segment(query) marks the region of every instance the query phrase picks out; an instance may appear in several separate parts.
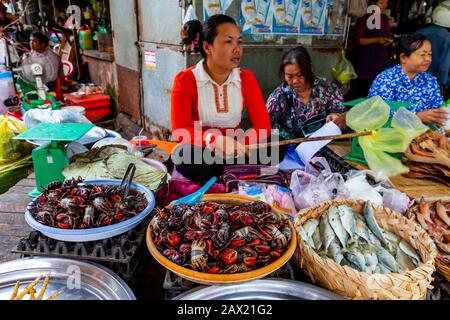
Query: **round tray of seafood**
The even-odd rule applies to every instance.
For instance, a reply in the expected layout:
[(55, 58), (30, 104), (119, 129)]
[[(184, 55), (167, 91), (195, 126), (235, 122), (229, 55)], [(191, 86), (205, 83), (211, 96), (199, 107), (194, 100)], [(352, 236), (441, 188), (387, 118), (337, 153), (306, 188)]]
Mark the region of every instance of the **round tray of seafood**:
[(25, 214), (26, 222), (34, 229), (53, 239), (65, 241), (78, 242), (94, 241), (109, 238), (127, 232), (139, 224), (153, 209), (155, 205), (155, 199), (153, 193), (139, 183), (132, 182), (129, 192), (125, 195), (124, 189), (120, 187), (121, 181), (112, 179), (83, 181), (82, 179), (73, 179), (63, 182), (56, 182), (49, 185), (40, 196), (34, 199), (29, 205)]
[(159, 210), (150, 222), (147, 235), (147, 242), (150, 251), (157, 261), (178, 275), (194, 282), (206, 284), (215, 284), (243, 282), (263, 277), (283, 266), (294, 253), (296, 246), (296, 235), (292, 225), (284, 214), (278, 212), (266, 203), (254, 201), (250, 198), (227, 195), (208, 195), (203, 197), (202, 202), (193, 206), (179, 205)]

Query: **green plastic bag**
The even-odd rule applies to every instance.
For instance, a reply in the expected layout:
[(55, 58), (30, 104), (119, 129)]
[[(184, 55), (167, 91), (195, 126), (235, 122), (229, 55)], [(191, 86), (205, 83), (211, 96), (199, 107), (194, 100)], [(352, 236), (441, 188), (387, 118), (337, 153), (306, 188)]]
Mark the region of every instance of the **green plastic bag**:
[(404, 153), (410, 144), (412, 140), (426, 132), (429, 128), (425, 126), (417, 116), (405, 108), (400, 108), (393, 118), (391, 124), (392, 128), (382, 128), (389, 119), (390, 107), (379, 97), (374, 97), (353, 107), (347, 114), (347, 125), (357, 132), (363, 132), (367, 130), (372, 130), (373, 134), (369, 136), (359, 137), (359, 143), (364, 153), (365, 158), (370, 168), (377, 172), (381, 172), (390, 177), (406, 173), (410, 170), (402, 164), (400, 160), (393, 157), (387, 153)]
[(403, 164), (400, 160), (393, 157), (385, 152), (378, 150), (372, 146), (369, 139), (364, 139), (370, 137), (363, 137), (358, 140), (363, 150), (365, 158), (368, 164), (370, 169), (376, 172), (380, 172), (384, 174), (389, 177), (391, 177), (407, 173), (409, 172), (409, 168)]
[(352, 64), (345, 56), (345, 52), (343, 49), (341, 52), (341, 59), (332, 69), (332, 74), (335, 79), (342, 85), (349, 83), (352, 79), (356, 79), (358, 77)]
[(12, 117), (0, 115), (0, 165), (16, 160), (23, 156), (25, 154), (29, 153), (29, 149), (24, 142), (12, 139), (17, 135), (26, 131), (26, 126), (20, 121)]
[(379, 96), (375, 96), (360, 103), (356, 105), (350, 109), (346, 116), (346, 124), (356, 132), (363, 132), (367, 130), (376, 130), (384, 126), (389, 119), (390, 108), (388, 104)]

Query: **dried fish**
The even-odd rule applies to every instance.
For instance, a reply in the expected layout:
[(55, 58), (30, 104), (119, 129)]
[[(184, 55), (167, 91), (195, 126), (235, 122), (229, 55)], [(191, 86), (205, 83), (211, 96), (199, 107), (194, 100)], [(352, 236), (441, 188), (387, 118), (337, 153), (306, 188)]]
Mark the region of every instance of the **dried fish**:
[(363, 214), (369, 228), (381, 242), (384, 246), (386, 244), (386, 240), (383, 235), (380, 228), (377, 223), (375, 217), (373, 213), (373, 208), (370, 202), (368, 201), (367, 201), (364, 208)]
[(344, 249), (347, 245), (347, 242), (349, 238), (349, 234), (347, 232), (344, 228), (340, 218), (338, 208), (333, 206), (329, 209), (328, 214), (328, 220), (330, 225), (335, 233), (341, 244)]

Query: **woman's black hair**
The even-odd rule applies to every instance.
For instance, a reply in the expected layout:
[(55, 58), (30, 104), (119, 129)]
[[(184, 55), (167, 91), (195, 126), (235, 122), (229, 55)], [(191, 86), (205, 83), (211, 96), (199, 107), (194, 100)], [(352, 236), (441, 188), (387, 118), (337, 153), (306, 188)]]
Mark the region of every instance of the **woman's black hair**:
[(203, 42), (207, 42), (209, 44), (213, 44), (214, 41), (218, 34), (218, 27), (223, 24), (231, 23), (232, 24), (237, 25), (235, 20), (229, 16), (221, 14), (217, 14), (210, 17), (203, 25), (202, 31), (200, 35), (199, 47), (199, 51), (204, 59), (206, 59), (206, 53), (203, 48)]
[(44, 34), (41, 32), (33, 32), (30, 36), (38, 40), (41, 44), (45, 44), (45, 46), (48, 46), (49, 42), (49, 38)]
[(398, 57), (400, 57), (400, 54), (404, 54), (408, 57), (413, 53), (422, 47), (423, 45), (426, 41), (430, 41), (427, 37), (421, 34), (414, 34), (412, 35), (407, 35), (401, 38), (398, 43), (397, 48)]
[(286, 66), (292, 64), (297, 64), (300, 68), (302, 76), (304, 76), (308, 84), (312, 87), (314, 83), (315, 76), (312, 67), (312, 63), (311, 58), (309, 54), (305, 48), (301, 46), (290, 49), (283, 55), (281, 64), (279, 72), (281, 77), (284, 79), (284, 71)]
[(190, 20), (183, 25), (183, 37), (181, 43), (183, 45), (192, 45), (193, 48), (195, 52), (200, 52), (200, 40), (203, 27), (202, 28), (202, 23), (198, 20)]

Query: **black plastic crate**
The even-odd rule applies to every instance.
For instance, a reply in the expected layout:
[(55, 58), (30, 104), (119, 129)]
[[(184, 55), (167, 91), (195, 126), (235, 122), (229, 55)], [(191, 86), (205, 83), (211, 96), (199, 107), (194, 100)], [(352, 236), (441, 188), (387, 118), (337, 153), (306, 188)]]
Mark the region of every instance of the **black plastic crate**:
[(117, 236), (103, 240), (86, 242), (70, 242), (60, 241), (49, 238), (37, 231), (32, 231), (29, 236), (20, 240), (18, 244), (11, 252), (21, 254), (25, 257), (38, 256), (84, 260), (91, 261), (105, 266), (113, 271), (126, 281), (131, 281), (134, 275), (139, 271), (138, 267), (144, 265), (149, 257), (148, 250), (145, 243), (146, 232), (149, 221), (147, 218), (145, 221), (132, 230)]

